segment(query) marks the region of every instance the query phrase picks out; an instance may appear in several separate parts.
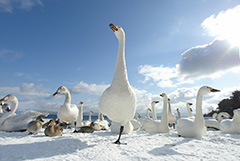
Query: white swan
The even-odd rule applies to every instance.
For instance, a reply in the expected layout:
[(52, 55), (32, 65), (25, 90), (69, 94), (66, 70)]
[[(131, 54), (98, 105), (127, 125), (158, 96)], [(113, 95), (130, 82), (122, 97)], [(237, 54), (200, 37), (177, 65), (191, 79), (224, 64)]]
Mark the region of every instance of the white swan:
[(44, 122), (43, 118), (40, 116), (39, 115), (36, 119), (36, 120), (30, 122), (27, 127), (27, 132), (28, 130), (29, 134), (37, 134), (42, 128), (42, 122)]
[(168, 97), (168, 122), (169, 126), (175, 128), (176, 117), (174, 113), (172, 113), (170, 102), (170, 100)]
[[(205, 120), (205, 125), (207, 128), (207, 130), (220, 130), (220, 122), (224, 119), (221, 117), (226, 117), (231, 118), (231, 116), (226, 112), (220, 112), (219, 114), (215, 113), (212, 115), (212, 119), (209, 119)], [(216, 119), (217, 118), (219, 119)]]
[(76, 128), (78, 128), (84, 126), (89, 126), (84, 124), (86, 123), (83, 122), (83, 103), (81, 100), (79, 104), (78, 116), (76, 122)]
[(58, 95), (56, 94), (61, 94), (61, 93), (65, 94), (65, 100), (63, 105), (61, 105), (58, 111), (57, 116), (60, 120), (60, 122), (63, 122), (64, 121), (68, 123), (74, 121), (76, 121), (78, 114), (79, 111), (77, 106), (75, 104), (71, 104), (71, 95), (68, 89), (64, 86), (60, 86), (57, 90), (53, 95), (54, 96)]
[(139, 122), (139, 117), (137, 117), (141, 115), (139, 114), (138, 112), (132, 120), (130, 120), (130, 121), (133, 126), (133, 131), (138, 131), (141, 127), (142, 125), (140, 121)]
[(205, 122), (205, 126), (206, 126), (208, 131), (209, 131), (212, 130), (210, 131), (215, 130), (219, 130), (220, 128), (220, 122), (216, 119), (218, 115), (219, 114), (215, 113), (213, 114), (211, 119), (206, 119)]
[[(129, 134), (133, 133), (133, 130), (134, 128), (131, 122), (132, 121), (128, 121), (125, 125), (123, 130), (122, 133), (123, 134)], [(120, 131), (121, 124), (117, 122), (114, 122), (114, 120), (111, 124), (110, 129), (112, 133), (118, 134)]]
[(203, 136), (206, 132), (205, 121), (202, 112), (202, 101), (203, 95), (204, 95), (211, 92), (218, 92), (221, 90), (217, 90), (207, 86), (202, 86), (198, 91), (196, 101), (196, 115), (195, 119), (187, 118), (182, 118), (177, 121), (176, 129), (178, 133), (178, 135), (185, 137), (199, 137)]
[(164, 93), (160, 94), (161, 97), (163, 97), (163, 108), (161, 120), (153, 120), (149, 121), (144, 124), (143, 123), (142, 130), (143, 128), (146, 132), (153, 133), (168, 133), (169, 131), (168, 122), (167, 107), (167, 103), (168, 99), (166, 94)]
[(120, 141), (121, 135), (125, 125), (134, 117), (136, 109), (136, 95), (129, 83), (128, 78), (125, 60), (125, 35), (124, 31), (121, 27), (110, 24), (110, 27), (114, 32), (119, 42), (118, 56), (117, 58), (114, 75), (111, 86), (106, 89), (103, 93), (100, 100), (99, 104), (99, 108), (100, 112), (106, 115), (112, 121), (120, 123), (121, 125), (118, 139), (113, 143), (120, 144)]
[(192, 114), (192, 110), (190, 106), (193, 104), (189, 102), (186, 104), (186, 105), (189, 118), (192, 117), (193, 117)]
[(103, 118), (105, 117), (103, 115), (100, 111), (98, 117), (98, 118), (94, 123), (94, 128), (97, 130), (105, 130), (109, 129), (109, 122)]
[(220, 125), (220, 129), (222, 133), (235, 134), (240, 134), (240, 109), (236, 109), (232, 112), (234, 113), (233, 119), (228, 119), (221, 121)]
[(178, 107), (176, 110), (178, 115), (178, 119), (182, 118), (181, 117), (181, 113)]
[(142, 117), (139, 118), (139, 120), (142, 125), (146, 122), (150, 120), (152, 120), (149, 115), (149, 111), (151, 111), (151, 110), (149, 107), (146, 112), (146, 116)]
[(91, 115), (93, 112), (94, 111), (90, 111), (89, 114), (89, 119), (85, 121), (83, 121), (83, 124), (86, 126), (90, 126), (90, 125), (92, 122)]
[(224, 119), (221, 117), (230, 118), (231, 118), (231, 115), (229, 113), (225, 112), (220, 112), (217, 117), (219, 122), (220, 122)]
[(26, 111), (18, 114), (14, 114), (17, 109), (18, 105), (18, 101), (17, 97), (11, 94), (9, 94), (0, 100), (1, 101), (6, 102), (10, 102), (11, 104), (11, 110), (3, 115), (0, 119), (0, 131), (25, 131), (27, 128), (29, 122), (36, 119), (37, 116), (43, 115), (47, 116), (49, 114), (35, 111)]

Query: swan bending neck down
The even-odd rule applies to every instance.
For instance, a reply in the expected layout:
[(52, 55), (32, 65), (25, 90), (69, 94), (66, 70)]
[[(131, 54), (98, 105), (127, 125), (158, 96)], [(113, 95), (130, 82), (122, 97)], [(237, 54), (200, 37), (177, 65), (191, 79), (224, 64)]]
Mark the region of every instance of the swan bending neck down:
[(11, 104), (11, 110), (8, 112), (3, 114), (0, 118), (0, 131), (23, 131), (27, 130), (28, 123), (36, 119), (37, 116), (43, 115), (47, 116), (49, 114), (35, 111), (27, 111), (17, 114), (14, 113), (16, 112), (18, 105), (18, 101), (17, 97), (11, 94), (9, 94), (0, 100), (1, 101), (6, 102), (10, 102)]
[(211, 92), (218, 92), (221, 90), (217, 90), (207, 86), (202, 86), (198, 91), (196, 101), (196, 116), (194, 120), (190, 118), (182, 118), (178, 120), (176, 128), (177, 131), (179, 136), (188, 137), (199, 137), (203, 136), (206, 132), (205, 122), (202, 111), (202, 101), (203, 95), (204, 95)]
[(79, 111), (77, 106), (75, 104), (71, 104), (71, 95), (68, 89), (64, 86), (60, 86), (57, 90), (53, 95), (54, 96), (55, 96), (62, 93), (65, 94), (65, 100), (63, 106), (62, 104), (58, 111), (57, 116), (60, 120), (60, 122), (64, 122), (63, 121), (68, 123), (74, 121), (76, 121), (78, 114)]
[(114, 32), (119, 42), (118, 54), (115, 69), (114, 75), (111, 86), (106, 89), (103, 93), (100, 100), (99, 104), (99, 108), (100, 112), (106, 115), (112, 121), (120, 123), (121, 125), (118, 139), (113, 143), (120, 144), (120, 141), (121, 135), (125, 125), (134, 117), (136, 109), (136, 95), (129, 83), (128, 78), (125, 60), (125, 33), (123, 29), (121, 27), (110, 24), (110, 27)]

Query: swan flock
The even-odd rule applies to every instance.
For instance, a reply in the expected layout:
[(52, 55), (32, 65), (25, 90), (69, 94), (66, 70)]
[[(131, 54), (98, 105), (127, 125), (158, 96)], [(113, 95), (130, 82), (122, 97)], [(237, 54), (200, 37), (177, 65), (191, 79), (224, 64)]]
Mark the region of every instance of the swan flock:
[[(159, 101), (152, 101), (151, 106), (153, 108), (147, 108), (146, 113), (146, 117), (140, 117), (139, 119), (140, 114), (136, 115), (137, 101), (135, 92), (129, 82), (125, 58), (125, 33), (122, 27), (111, 24), (109, 26), (118, 40), (118, 51), (114, 74), (111, 84), (102, 94), (99, 103), (99, 119), (92, 123), (91, 117), (92, 111), (89, 112), (89, 120), (83, 122), (83, 102), (79, 102), (79, 107), (71, 103), (71, 94), (67, 87), (61, 85), (53, 95), (54, 96), (61, 94), (65, 94), (65, 99), (63, 103), (59, 108), (57, 113), (57, 117), (61, 123), (66, 122), (66, 123), (75, 122), (75, 127), (80, 132), (86, 132), (91, 133), (100, 130), (106, 130), (110, 129), (112, 133), (117, 133), (119, 134), (115, 144), (122, 144), (120, 141), (122, 134), (130, 134), (133, 132), (141, 129), (149, 133), (169, 133), (170, 128), (173, 128), (178, 136), (185, 137), (202, 137), (206, 132), (208, 127), (212, 127), (225, 133), (236, 134), (240, 134), (240, 130), (239, 126), (240, 120), (240, 109), (234, 110), (234, 117), (231, 119), (223, 120), (220, 114), (218, 120), (214, 119), (218, 115), (214, 115), (213, 119), (205, 120), (203, 116), (202, 109), (203, 96), (212, 92), (217, 92), (221, 91), (208, 86), (203, 86), (198, 90), (196, 98), (196, 115), (192, 116), (192, 111), (190, 107), (193, 103), (187, 103), (187, 110), (189, 117), (182, 117), (179, 108), (177, 108), (178, 120), (173, 112), (175, 110), (171, 109), (170, 100), (165, 93), (160, 94), (163, 100), (161, 120), (158, 120), (155, 105), (159, 103)], [(18, 106), (18, 100), (16, 96), (12, 94), (10, 94), (0, 99), (0, 131), (12, 132), (13, 131), (27, 131), (31, 134), (37, 134), (43, 127), (42, 122), (44, 122), (41, 116), (47, 116), (48, 113), (33, 111), (27, 111), (19, 113), (16, 113)], [(63, 128), (57, 125), (54, 120), (50, 120), (44, 132), (46, 136), (61, 136), (63, 133)], [(110, 123), (104, 119), (103, 115), (106, 115), (112, 122)], [(149, 112), (152, 112), (152, 119), (149, 115)], [(9, 106), (6, 102), (10, 102)]]

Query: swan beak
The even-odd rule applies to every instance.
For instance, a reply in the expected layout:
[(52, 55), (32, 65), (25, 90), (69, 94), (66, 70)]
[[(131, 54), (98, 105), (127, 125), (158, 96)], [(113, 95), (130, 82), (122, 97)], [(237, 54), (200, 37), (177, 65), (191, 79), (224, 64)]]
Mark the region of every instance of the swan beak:
[(2, 101), (1, 100), (0, 105), (3, 105), (5, 103)]
[(159, 103), (159, 101), (155, 101), (155, 103)]
[(160, 94), (161, 97), (164, 97), (165, 95), (165, 93)]
[(190, 107), (192, 104), (193, 103), (189, 103)]
[(55, 96), (58, 94), (61, 94), (57, 91), (52, 95)]
[(120, 27), (118, 26), (116, 26), (111, 23), (110, 25), (109, 23), (109, 27), (115, 32), (116, 30), (117, 32)]
[(220, 90), (211, 88), (212, 87), (209, 87), (211, 92), (220, 92)]

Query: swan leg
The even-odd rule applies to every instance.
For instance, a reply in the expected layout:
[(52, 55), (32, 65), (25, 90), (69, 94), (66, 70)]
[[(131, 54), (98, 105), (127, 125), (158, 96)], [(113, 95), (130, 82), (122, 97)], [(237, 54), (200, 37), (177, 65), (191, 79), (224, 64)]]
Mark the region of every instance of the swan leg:
[(117, 141), (113, 142), (116, 144), (127, 144), (125, 143), (121, 143), (120, 140), (124, 127), (125, 126), (121, 126), (120, 129), (119, 137), (118, 137)]

